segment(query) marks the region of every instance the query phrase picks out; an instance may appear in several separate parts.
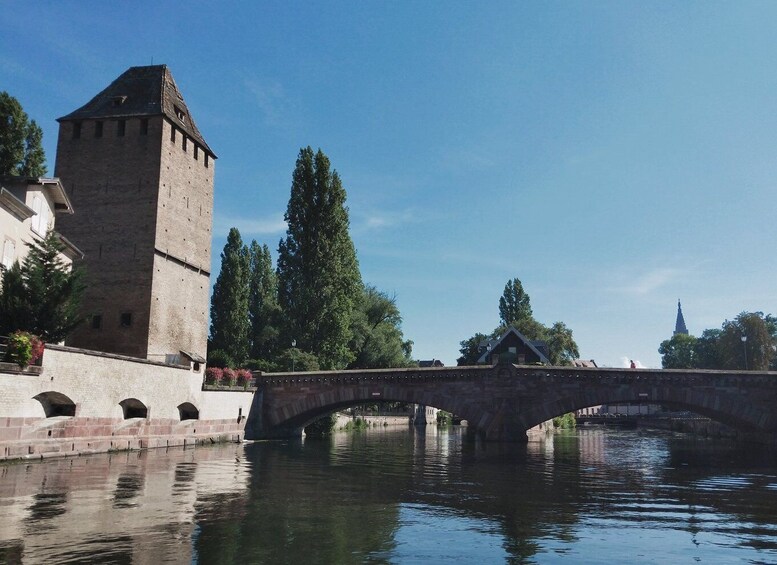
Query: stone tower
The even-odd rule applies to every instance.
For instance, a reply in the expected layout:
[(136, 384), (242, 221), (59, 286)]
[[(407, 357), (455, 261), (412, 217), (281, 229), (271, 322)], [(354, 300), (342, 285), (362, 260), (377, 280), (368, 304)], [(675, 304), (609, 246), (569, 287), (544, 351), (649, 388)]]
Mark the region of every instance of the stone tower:
[(678, 298), (678, 308), (675, 329), (673, 335), (681, 334), (688, 335), (689, 333), (687, 329), (682, 311), (680, 300)]
[(86, 320), (66, 343), (73, 346), (173, 363), (181, 351), (201, 356), (206, 354), (215, 155), (202, 137), (167, 66), (131, 67), (85, 105), (60, 119), (55, 175), (60, 178), (78, 213), (59, 222), (58, 229), (85, 253), (86, 285), (83, 307)]

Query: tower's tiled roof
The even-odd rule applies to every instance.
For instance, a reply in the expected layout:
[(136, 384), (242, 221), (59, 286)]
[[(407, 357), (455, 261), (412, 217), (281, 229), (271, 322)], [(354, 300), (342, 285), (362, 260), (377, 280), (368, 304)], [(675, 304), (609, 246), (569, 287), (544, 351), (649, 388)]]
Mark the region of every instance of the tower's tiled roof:
[(131, 67), (85, 105), (71, 113), (58, 119), (57, 121), (89, 119), (132, 117), (163, 115), (184, 131), (214, 157), (216, 156), (205, 141), (198, 129), (174, 80), (170, 71), (166, 65)]

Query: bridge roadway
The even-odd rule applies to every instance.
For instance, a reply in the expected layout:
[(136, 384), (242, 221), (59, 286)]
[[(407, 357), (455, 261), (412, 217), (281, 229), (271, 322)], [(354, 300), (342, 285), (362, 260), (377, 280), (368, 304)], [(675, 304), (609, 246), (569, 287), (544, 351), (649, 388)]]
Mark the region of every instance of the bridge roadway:
[(777, 436), (777, 372), (548, 367), (503, 364), (491, 366), (443, 367), (294, 373), (267, 373), (256, 377), (257, 388), (246, 424), (246, 439), (257, 439), (301, 436), (304, 426), (329, 413), (359, 404), (380, 401), (394, 401), (427, 405), (450, 412), (465, 419), (484, 439), (498, 441), (527, 441), (526, 431), (542, 422), (575, 410), (602, 404), (629, 403), (653, 403), (694, 412), (726, 424), (749, 436), (761, 436), (760, 440), (773, 441)]

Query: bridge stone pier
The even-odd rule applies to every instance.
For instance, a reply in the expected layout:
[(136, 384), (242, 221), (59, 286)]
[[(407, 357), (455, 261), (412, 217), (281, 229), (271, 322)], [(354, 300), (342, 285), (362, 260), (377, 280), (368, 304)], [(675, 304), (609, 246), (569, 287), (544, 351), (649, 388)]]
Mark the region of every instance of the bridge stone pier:
[(724, 423), (750, 437), (764, 436), (773, 442), (777, 436), (777, 372), (742, 372), (552, 367), (503, 364), (493, 366), (421, 368), (266, 374), (257, 376), (257, 389), (245, 429), (246, 439), (282, 438), (300, 436), (304, 427), (324, 415), (359, 404), (383, 401), (395, 401), (428, 405), (450, 412), (466, 420), (484, 439), (498, 441), (527, 441), (526, 431), (542, 422), (575, 410), (602, 404), (629, 403), (663, 404), (678, 410), (688, 410)]

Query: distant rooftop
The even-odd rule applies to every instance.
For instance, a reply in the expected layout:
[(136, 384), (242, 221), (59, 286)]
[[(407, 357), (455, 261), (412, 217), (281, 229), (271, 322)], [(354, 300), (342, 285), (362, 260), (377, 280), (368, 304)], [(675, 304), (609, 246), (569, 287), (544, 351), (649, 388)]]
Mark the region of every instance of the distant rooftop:
[(201, 135), (175, 82), (170, 71), (166, 65), (131, 67), (85, 105), (61, 118), (57, 121), (68, 121), (90, 119), (153, 116), (163, 115), (185, 132), (209, 153), (216, 157)]

